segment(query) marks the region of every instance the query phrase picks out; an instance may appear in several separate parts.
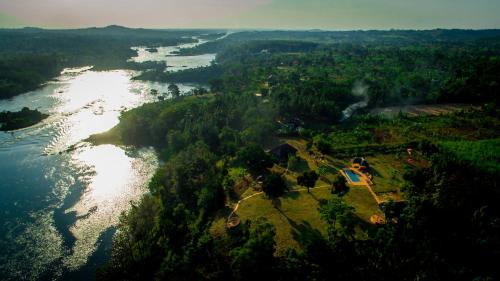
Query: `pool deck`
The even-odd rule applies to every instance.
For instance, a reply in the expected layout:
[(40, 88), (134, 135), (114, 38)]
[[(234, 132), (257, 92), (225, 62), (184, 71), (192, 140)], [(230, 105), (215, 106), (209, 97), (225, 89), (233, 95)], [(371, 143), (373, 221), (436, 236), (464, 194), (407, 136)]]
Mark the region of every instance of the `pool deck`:
[[(371, 186), (373, 183), (366, 175), (356, 169), (352, 168), (345, 168), (340, 170), (340, 173), (345, 177), (348, 182), (349, 185), (356, 186), (365, 186), (379, 205), (382, 201), (373, 190)], [(360, 181), (352, 181), (351, 177), (343, 170), (349, 170), (353, 173), (357, 175), (359, 177)]]
[[(347, 180), (350, 185), (359, 186), (364, 186), (372, 184), (371, 180), (364, 174), (357, 170), (353, 168), (343, 168), (345, 169), (341, 169), (340, 172)], [(353, 181), (353, 179), (347, 174), (345, 170), (349, 170), (356, 175), (359, 179), (359, 181)]]

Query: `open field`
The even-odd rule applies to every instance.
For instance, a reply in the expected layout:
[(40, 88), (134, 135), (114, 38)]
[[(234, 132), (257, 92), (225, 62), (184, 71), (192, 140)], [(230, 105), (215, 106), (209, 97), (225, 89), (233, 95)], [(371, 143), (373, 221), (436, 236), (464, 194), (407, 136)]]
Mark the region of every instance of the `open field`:
[(402, 173), (403, 175), (403, 164), (405, 160), (404, 158), (398, 158), (398, 156), (390, 155), (379, 154), (371, 157), (367, 157), (367, 161), (369, 162), (371, 167), (370, 171), (373, 176), (373, 185), (372, 187), (375, 193), (395, 192), (399, 192), (400, 188), (403, 183)]
[(263, 195), (254, 197), (241, 203), (237, 215), (244, 221), (249, 219), (254, 220), (263, 217), (269, 220), (276, 228), (277, 254), (282, 254), (289, 247), (298, 248), (299, 246), (294, 236), (299, 232), (301, 228), (311, 228), (325, 234), (326, 226), (320, 217), (318, 210), (321, 200), (326, 200), (330, 195), (330, 188), (322, 188), (311, 190), (311, 193), (303, 192), (291, 192), (280, 198), (272, 200)]
[(375, 114), (381, 114), (387, 117), (393, 117), (399, 114), (400, 112), (406, 114), (410, 117), (414, 117), (418, 116), (427, 115), (435, 116), (449, 113), (465, 109), (470, 109), (472, 106), (465, 104), (434, 104), (432, 105), (414, 105), (400, 106), (377, 108), (375, 108), (369, 112)]
[[(326, 235), (326, 226), (320, 217), (319, 210), (320, 204), (333, 196), (329, 187), (318, 187), (313, 189), (308, 193), (303, 190), (299, 192), (290, 192), (278, 199), (270, 199), (263, 195), (256, 196), (242, 202), (236, 214), (243, 220), (255, 220), (261, 217), (268, 219), (276, 228), (277, 254), (283, 254), (286, 249), (291, 247), (296, 248), (300, 248), (299, 240), (301, 235), (305, 235), (307, 231), (314, 231)], [(362, 222), (369, 223), (370, 217), (374, 214), (383, 215), (369, 192), (363, 188), (352, 188), (344, 198), (347, 202), (356, 208), (356, 214)], [(212, 228), (217, 229), (223, 226), (221, 220)], [(362, 236), (362, 232), (358, 233)]]

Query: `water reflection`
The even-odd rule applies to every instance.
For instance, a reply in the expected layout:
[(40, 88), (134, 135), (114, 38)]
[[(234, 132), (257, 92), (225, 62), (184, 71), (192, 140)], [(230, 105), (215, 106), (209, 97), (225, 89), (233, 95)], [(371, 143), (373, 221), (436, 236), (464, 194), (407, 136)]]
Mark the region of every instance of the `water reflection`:
[(58, 101), (52, 110), (55, 115), (61, 118), (54, 123), (57, 132), (55, 137), (45, 151), (47, 154), (61, 152), (69, 146), (77, 143), (93, 134), (107, 131), (118, 123), (118, 119), (121, 111), (138, 106), (143, 103), (152, 101), (156, 98), (148, 94), (145, 90), (138, 87), (130, 81), (131, 73), (123, 70), (117, 71), (102, 72), (86, 71), (75, 77), (67, 81), (54, 91), (54, 99)]
[[(8, 279), (35, 280), (49, 273), (50, 279), (58, 276), (67, 270), (79, 269), (98, 246), (98, 237), (109, 227), (116, 224), (120, 214), (129, 207), (131, 201), (138, 200), (145, 191), (147, 183), (157, 167), (156, 153), (151, 149), (134, 150), (128, 151), (111, 145), (95, 146), (80, 142), (92, 134), (107, 131), (118, 123), (121, 112), (158, 99), (150, 94), (151, 89), (165, 90), (169, 85), (134, 81), (130, 79), (134, 73), (126, 70), (98, 72), (87, 69), (77, 69), (66, 71), (55, 81), (51, 82), (41, 89), (9, 100), (0, 101), (0, 110), (17, 110), (27, 105), (31, 106), (30, 100), (37, 100), (36, 106), (52, 116), (35, 126), (11, 133), (0, 133), (0, 204), (2, 213), (0, 217), (0, 273)], [(180, 85), (181, 91), (191, 90), (192, 86)]]
[[(122, 70), (101, 72), (93, 71), (91, 67), (64, 70), (56, 80), (48, 83), (40, 89), (6, 100), (0, 100), (0, 110), (16, 111), (26, 106), (50, 113), (50, 117), (37, 125), (10, 133), (0, 133), (0, 211), (0, 279), (24, 280), (51, 279), (61, 277), (66, 270), (76, 270), (82, 267), (99, 245), (99, 236), (111, 226), (116, 225), (121, 212), (129, 207), (131, 201), (138, 200), (145, 191), (147, 183), (156, 169), (158, 162), (155, 152), (151, 149), (130, 150), (110, 145), (93, 146), (82, 141), (92, 134), (107, 131), (118, 123), (121, 112), (159, 99), (150, 93), (153, 88), (160, 93), (167, 93), (168, 84), (130, 80), (137, 72)], [(191, 68), (210, 63), (214, 55), (194, 57), (170, 57), (177, 47), (167, 47), (154, 56), (165, 55), (162, 59), (183, 68)], [(177, 84), (183, 93), (193, 89), (194, 85)], [(138, 60), (148, 60), (152, 57), (140, 57), (143, 52), (139, 51)]]
[(132, 49), (137, 52), (137, 56), (130, 59), (132, 61), (140, 63), (150, 61), (161, 62), (165, 62), (167, 71), (174, 72), (181, 70), (208, 66), (215, 60), (216, 54), (206, 54), (190, 56), (177, 56), (176, 52), (183, 48), (191, 48), (207, 42), (206, 40), (200, 40), (195, 43), (184, 44), (180, 46), (159, 47), (153, 52), (149, 51), (147, 47), (133, 47)]
[(134, 151), (132, 155), (128, 155), (126, 151), (113, 145), (102, 145), (97, 147), (81, 148), (73, 153), (71, 164), (84, 171), (79, 179), (86, 187), (79, 201), (73, 206), (64, 212), (74, 214), (78, 220), (70, 228), (72, 235), (76, 238), (72, 253), (64, 259), (64, 264), (72, 270), (84, 265), (88, 257), (94, 250), (99, 234), (111, 225), (118, 223), (119, 215), (129, 207), (131, 202), (137, 200), (145, 191), (145, 185), (158, 165), (156, 155), (152, 149), (145, 149)]

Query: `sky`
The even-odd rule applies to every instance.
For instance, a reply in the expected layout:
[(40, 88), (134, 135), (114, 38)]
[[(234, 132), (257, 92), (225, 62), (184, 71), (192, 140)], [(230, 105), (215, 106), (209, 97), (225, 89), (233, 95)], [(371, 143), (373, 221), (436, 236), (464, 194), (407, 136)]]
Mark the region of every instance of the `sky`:
[(33, 26), (51, 28), (71, 28), (109, 25), (114, 24), (132, 27), (165, 28), (216, 28), (313, 29), (340, 30), (367, 29), (418, 29), (451, 28), (481, 29), (486, 28), (500, 28), (500, 0), (0, 0), (0, 27), (14, 27)]

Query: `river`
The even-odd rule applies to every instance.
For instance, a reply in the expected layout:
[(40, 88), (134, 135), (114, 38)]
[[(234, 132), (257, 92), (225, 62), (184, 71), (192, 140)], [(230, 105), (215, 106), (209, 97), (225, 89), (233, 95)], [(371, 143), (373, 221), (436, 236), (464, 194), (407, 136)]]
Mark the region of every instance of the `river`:
[[(157, 100), (151, 93), (152, 88), (161, 93), (167, 92), (168, 84), (138, 81), (130, 79), (137, 73), (128, 70), (94, 71), (89, 67), (74, 69), (67, 69), (58, 77), (37, 90), (17, 96), (12, 99), (0, 101), (0, 110), (18, 110), (26, 106), (51, 114), (48, 118), (35, 126), (7, 133), (0, 133), (0, 230), (0, 279), (11, 280), (91, 280), (95, 268), (109, 258), (112, 237), (121, 213), (125, 211), (146, 192), (148, 182), (158, 166), (157, 155), (151, 147), (139, 149), (106, 145), (95, 146), (83, 141), (93, 134), (107, 131), (118, 123), (121, 112)], [(196, 44), (185, 44), (180, 46), (159, 48), (158, 52), (150, 53), (143, 47), (136, 47), (138, 55), (130, 60), (139, 61), (166, 61), (169, 71), (206, 66), (215, 58), (214, 54), (195, 56), (174, 56), (173, 52), (182, 47), (192, 47)], [(183, 93), (193, 89), (193, 85), (177, 84)]]

